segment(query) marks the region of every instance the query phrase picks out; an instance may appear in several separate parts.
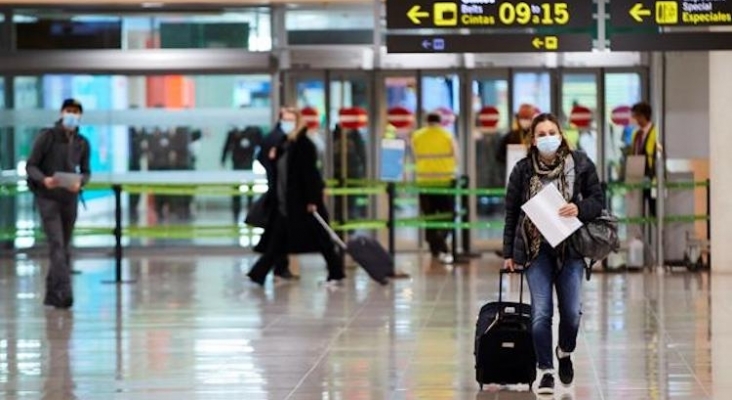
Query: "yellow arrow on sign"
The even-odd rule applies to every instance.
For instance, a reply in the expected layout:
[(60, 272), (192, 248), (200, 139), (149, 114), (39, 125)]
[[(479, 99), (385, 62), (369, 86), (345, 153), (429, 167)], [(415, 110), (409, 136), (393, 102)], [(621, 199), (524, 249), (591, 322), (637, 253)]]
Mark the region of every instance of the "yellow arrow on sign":
[(427, 18), (431, 15), (429, 13), (425, 11), (421, 11), (421, 6), (419, 5), (414, 5), (407, 13), (407, 17), (415, 24), (420, 26), (421, 22), (420, 18)]
[(541, 49), (544, 44), (543, 40), (541, 38), (537, 37), (532, 40), (532, 45), (537, 49)]
[(629, 12), (632, 18), (636, 20), (638, 23), (643, 22), (643, 17), (646, 16), (651, 16), (651, 10), (649, 9), (644, 9), (644, 5), (641, 3), (636, 3), (631, 9)]

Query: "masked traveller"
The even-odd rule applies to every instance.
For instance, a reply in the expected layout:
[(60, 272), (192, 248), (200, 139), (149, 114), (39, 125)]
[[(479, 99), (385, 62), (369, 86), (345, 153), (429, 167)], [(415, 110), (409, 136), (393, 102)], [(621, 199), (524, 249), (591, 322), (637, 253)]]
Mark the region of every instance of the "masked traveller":
[[(582, 256), (566, 241), (553, 248), (521, 209), (523, 205), (548, 185), (555, 185), (567, 203), (558, 212), (561, 217), (575, 217), (585, 223), (600, 216), (604, 203), (604, 194), (599, 181), (595, 165), (584, 153), (571, 151), (555, 116), (548, 114), (541, 114), (534, 119), (530, 132), (530, 147), (527, 156), (514, 167), (510, 176), (506, 198), (506, 209), (503, 251), (506, 269), (524, 268), (531, 296), (532, 312), (532, 333), (540, 379), (537, 394), (554, 394), (554, 354), (557, 358), (559, 366), (558, 374), (561, 382), (567, 386), (573, 382), (574, 372), (571, 356), (576, 346), (581, 314), (581, 286), (584, 274), (585, 262)], [(559, 312), (558, 346), (553, 349), (553, 293), (556, 288)]]
[(292, 110), (295, 119), (294, 127), (288, 123), (282, 127), (292, 128), (276, 147), (272, 148), (269, 152), (270, 161), (274, 167), (272, 178), (274, 182), (267, 194), (267, 200), (270, 210), (265, 232), (255, 250), (262, 254), (248, 273), (249, 280), (263, 287), (267, 275), (277, 261), (290, 254), (298, 254), (320, 252), (326, 261), (328, 274), (326, 281), (326, 287), (338, 287), (345, 277), (343, 269), (342, 257), (336, 253), (334, 243), (312, 214), (316, 211), (327, 218), (324, 200), (325, 183), (318, 167), (317, 147), (304, 125), (300, 114)]
[(41, 222), (49, 247), (49, 267), (46, 279), (46, 294), (44, 300), (45, 305), (57, 308), (69, 308), (73, 306), (73, 294), (71, 278), (72, 271), (71, 260), (71, 240), (77, 217), (78, 206), (81, 188), (90, 180), (90, 142), (78, 132), (83, 109), (79, 101), (72, 99), (66, 99), (61, 108), (61, 117), (52, 128), (43, 130), (36, 139), (26, 165), (29, 186), (35, 197), (36, 206), (40, 214)]

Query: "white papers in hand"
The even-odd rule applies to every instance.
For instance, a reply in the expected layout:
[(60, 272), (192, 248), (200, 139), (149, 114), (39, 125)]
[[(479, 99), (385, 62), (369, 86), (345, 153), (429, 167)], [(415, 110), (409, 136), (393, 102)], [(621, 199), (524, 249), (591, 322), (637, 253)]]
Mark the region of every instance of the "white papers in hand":
[(583, 225), (576, 217), (560, 217), (559, 212), (560, 208), (567, 204), (560, 192), (554, 184), (549, 184), (536, 195), (522, 206), (522, 209), (551, 246), (555, 247), (561, 243)]
[(53, 176), (59, 186), (63, 188), (70, 189), (74, 188), (75, 186), (80, 184), (82, 179), (81, 175), (74, 173), (56, 172)]

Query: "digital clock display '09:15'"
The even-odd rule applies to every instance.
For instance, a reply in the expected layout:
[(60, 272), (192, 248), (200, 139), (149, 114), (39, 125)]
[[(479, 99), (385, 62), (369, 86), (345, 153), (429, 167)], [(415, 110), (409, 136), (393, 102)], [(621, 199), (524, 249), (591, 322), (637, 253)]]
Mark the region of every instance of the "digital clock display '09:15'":
[(473, 26), (479, 25), (486, 26), (494, 26), (498, 25), (511, 26), (561, 26), (569, 24), (571, 20), (570, 10), (567, 3), (561, 2), (532, 4), (525, 2), (501, 2), (498, 8), (496, 15), (488, 15), (483, 8), (488, 6), (463, 5), (461, 11), (461, 19), (462, 25)]

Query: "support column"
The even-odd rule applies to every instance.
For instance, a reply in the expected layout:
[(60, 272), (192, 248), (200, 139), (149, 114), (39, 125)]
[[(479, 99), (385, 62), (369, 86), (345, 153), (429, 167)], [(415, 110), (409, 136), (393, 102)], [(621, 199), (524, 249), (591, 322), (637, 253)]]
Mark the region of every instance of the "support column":
[(729, 117), (732, 106), (732, 82), (729, 78), (730, 65), (732, 65), (732, 51), (719, 51), (709, 53), (709, 97), (710, 163), (711, 195), (711, 239), (712, 271), (716, 273), (732, 273), (732, 247), (725, 241), (732, 236), (732, 182), (729, 178), (729, 171), (732, 171), (732, 158), (729, 153), (732, 148), (732, 130)]

